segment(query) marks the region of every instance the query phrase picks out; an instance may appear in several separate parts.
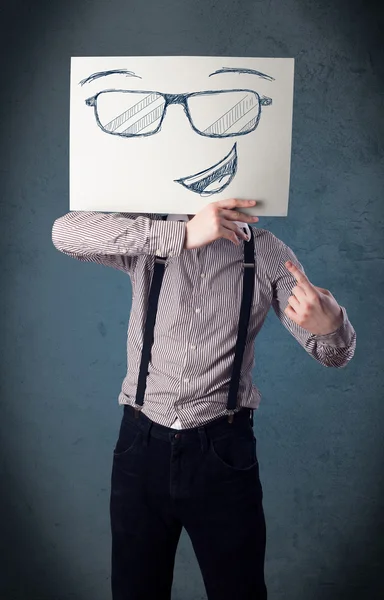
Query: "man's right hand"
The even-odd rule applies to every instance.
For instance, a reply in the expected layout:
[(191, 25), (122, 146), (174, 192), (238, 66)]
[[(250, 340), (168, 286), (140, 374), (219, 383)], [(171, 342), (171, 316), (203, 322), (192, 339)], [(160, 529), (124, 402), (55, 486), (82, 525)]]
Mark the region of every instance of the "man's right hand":
[(186, 233), (184, 245), (184, 249), (195, 249), (206, 245), (220, 238), (225, 238), (231, 241), (236, 245), (240, 244), (240, 239), (248, 239), (243, 230), (238, 227), (234, 221), (240, 221), (246, 223), (254, 223), (258, 221), (258, 217), (254, 217), (235, 210), (236, 206), (245, 208), (256, 205), (256, 201), (252, 200), (247, 200), (229, 199), (214, 202), (207, 205), (194, 216), (186, 225)]

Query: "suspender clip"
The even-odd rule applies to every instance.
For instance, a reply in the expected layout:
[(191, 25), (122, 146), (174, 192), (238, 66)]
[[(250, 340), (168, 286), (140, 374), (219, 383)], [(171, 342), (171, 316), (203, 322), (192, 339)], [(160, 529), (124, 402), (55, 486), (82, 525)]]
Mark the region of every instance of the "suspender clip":
[(135, 412), (135, 419), (138, 419), (139, 418), (139, 414), (141, 410), (141, 408), (135, 406), (134, 408)]
[(233, 423), (234, 417), (234, 411), (231, 411), (228, 415), (228, 421), (230, 424)]

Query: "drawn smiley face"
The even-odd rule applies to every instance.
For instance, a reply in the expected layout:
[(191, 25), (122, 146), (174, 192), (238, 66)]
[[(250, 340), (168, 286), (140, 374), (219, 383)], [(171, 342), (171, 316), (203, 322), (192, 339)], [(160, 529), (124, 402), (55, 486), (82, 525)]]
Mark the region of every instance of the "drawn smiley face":
[[(261, 117), (262, 107), (272, 105), (272, 99), (266, 96), (260, 96), (255, 90), (239, 88), (232, 89), (210, 90), (178, 94), (170, 94), (157, 91), (118, 89), (104, 89), (85, 101), (88, 106), (93, 107), (97, 125), (107, 134), (133, 139), (155, 135), (161, 131), (168, 107), (173, 104), (181, 104), (194, 133), (210, 138), (237, 138), (252, 133), (257, 127)], [(232, 147), (221, 160), (201, 171), (173, 180), (199, 196), (209, 196), (222, 192), (231, 182), (237, 173), (238, 159), (237, 142)], [(252, 69), (237, 69), (224, 67), (210, 74), (209, 77), (225, 73), (232, 72), (255, 75), (270, 81), (275, 80), (270, 76)], [(94, 73), (79, 83), (83, 85), (98, 78), (118, 74), (134, 77), (140, 77), (124, 69)]]

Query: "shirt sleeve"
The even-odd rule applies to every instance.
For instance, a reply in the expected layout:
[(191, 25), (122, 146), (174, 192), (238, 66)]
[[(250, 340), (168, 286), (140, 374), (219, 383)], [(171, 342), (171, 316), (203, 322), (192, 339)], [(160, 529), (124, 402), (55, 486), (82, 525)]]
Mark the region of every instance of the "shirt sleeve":
[(131, 273), (135, 257), (142, 254), (166, 257), (180, 255), (184, 246), (186, 222), (164, 221), (156, 214), (87, 212), (83, 211), (72, 211), (57, 219), (54, 223), (52, 229), (52, 241), (57, 250), (73, 258), (83, 261), (98, 263)]
[(354, 355), (356, 344), (356, 333), (348, 318), (347, 312), (344, 306), (340, 306), (344, 320), (336, 331), (323, 335), (315, 335), (298, 325), (287, 316), (284, 311), (288, 304), (288, 300), (297, 281), (285, 266), (285, 262), (289, 260), (305, 273), (304, 269), (294, 253), (289, 247), (282, 243), (281, 255), (273, 283), (273, 293), (272, 306), (278, 318), (285, 327), (310, 355), (324, 366), (340, 368), (346, 366)]

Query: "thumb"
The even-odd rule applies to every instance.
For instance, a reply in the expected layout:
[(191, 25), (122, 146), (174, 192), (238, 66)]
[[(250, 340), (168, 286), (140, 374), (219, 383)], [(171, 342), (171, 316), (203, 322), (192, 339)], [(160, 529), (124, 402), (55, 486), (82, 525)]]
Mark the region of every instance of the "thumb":
[(315, 287), (316, 289), (322, 293), (329, 296), (332, 294), (329, 291), (329, 290), (316, 286)]

